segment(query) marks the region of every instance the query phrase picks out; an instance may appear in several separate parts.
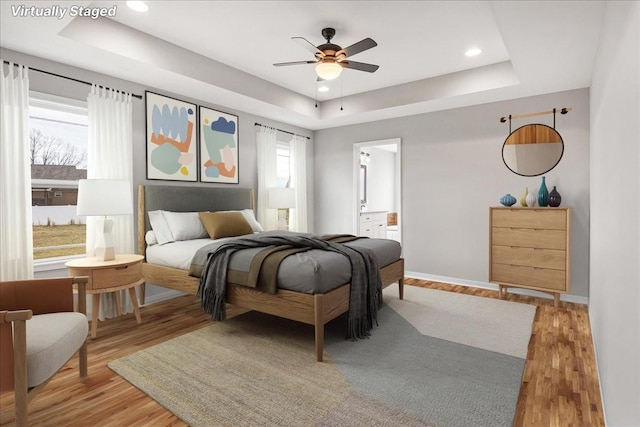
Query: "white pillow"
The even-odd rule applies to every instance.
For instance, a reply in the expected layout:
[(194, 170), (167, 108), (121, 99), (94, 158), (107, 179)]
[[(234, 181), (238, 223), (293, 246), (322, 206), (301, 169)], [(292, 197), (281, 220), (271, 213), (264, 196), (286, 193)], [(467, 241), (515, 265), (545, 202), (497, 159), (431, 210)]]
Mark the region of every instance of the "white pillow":
[(158, 242), (155, 234), (153, 230), (149, 230), (145, 235), (145, 241), (149, 247), (153, 245), (158, 244)]
[(155, 211), (149, 211), (148, 214), (151, 227), (153, 230), (157, 240), (158, 244), (163, 245), (163, 244), (175, 241), (171, 231), (167, 222), (161, 210), (157, 210)]
[(256, 220), (253, 209), (245, 209), (240, 211), (243, 215), (252, 228), (253, 232), (263, 232), (264, 230), (260, 223)]
[(173, 237), (177, 241), (190, 240), (202, 238), (207, 238), (208, 234), (201, 221), (197, 212), (180, 212), (162, 211), (163, 214)]

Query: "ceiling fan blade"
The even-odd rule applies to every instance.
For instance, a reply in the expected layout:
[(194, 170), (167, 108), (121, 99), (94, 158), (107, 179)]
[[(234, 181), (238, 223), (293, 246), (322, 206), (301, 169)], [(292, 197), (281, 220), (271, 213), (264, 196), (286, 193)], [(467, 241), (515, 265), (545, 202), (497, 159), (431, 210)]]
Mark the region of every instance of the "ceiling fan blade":
[(338, 63), (345, 68), (349, 68), (361, 71), (372, 73), (376, 71), (380, 67), (377, 65), (346, 60)]
[(309, 41), (303, 37), (292, 37), (292, 39), (297, 41), (302, 47), (308, 50), (317, 56), (323, 57), (326, 55), (325, 54)]
[(377, 46), (376, 42), (370, 38), (366, 38), (356, 43), (341, 50), (337, 54), (344, 52), (345, 56), (348, 57), (352, 56), (369, 49)]
[(314, 61), (310, 60), (308, 61), (298, 61), (290, 62), (276, 63), (272, 65), (277, 66), (284, 66), (295, 65), (310, 64), (314, 64), (318, 62), (319, 61)]

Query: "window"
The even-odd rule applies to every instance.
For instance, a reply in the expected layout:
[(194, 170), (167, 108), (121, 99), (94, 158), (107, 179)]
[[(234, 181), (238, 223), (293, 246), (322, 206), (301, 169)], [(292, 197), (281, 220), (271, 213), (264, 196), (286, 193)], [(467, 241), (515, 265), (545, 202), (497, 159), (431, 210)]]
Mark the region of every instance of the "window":
[(84, 218), (77, 217), (76, 208), (78, 179), (87, 178), (88, 115), (85, 102), (32, 92), (30, 96), (29, 117), (29, 146), (31, 170), (34, 260), (39, 260), (85, 254), (85, 230)]

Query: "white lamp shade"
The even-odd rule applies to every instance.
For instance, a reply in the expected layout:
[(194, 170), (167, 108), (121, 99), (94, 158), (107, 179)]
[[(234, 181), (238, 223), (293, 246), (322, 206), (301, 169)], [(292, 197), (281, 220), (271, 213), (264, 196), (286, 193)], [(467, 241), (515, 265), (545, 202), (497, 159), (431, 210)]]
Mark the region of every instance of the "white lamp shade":
[(269, 208), (276, 209), (295, 208), (295, 188), (273, 188), (269, 190)]
[(97, 216), (133, 214), (133, 207), (131, 185), (128, 180), (102, 179), (80, 179), (78, 187), (77, 214), (83, 216)]
[(317, 65), (315, 69), (318, 76), (319, 77), (324, 80), (332, 80), (337, 78), (341, 74), (342, 70), (342, 66), (335, 62), (322, 62)]

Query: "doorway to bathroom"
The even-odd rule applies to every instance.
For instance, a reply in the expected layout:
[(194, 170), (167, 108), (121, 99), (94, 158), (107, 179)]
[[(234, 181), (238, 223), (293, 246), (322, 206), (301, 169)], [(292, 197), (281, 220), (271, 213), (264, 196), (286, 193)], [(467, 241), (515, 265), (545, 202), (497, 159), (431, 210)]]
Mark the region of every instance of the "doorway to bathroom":
[(395, 138), (387, 139), (354, 143), (353, 150), (353, 209), (354, 213), (353, 226), (356, 235), (381, 238), (387, 238), (402, 242), (402, 221), (401, 208), (402, 204), (401, 169), (401, 138)]

